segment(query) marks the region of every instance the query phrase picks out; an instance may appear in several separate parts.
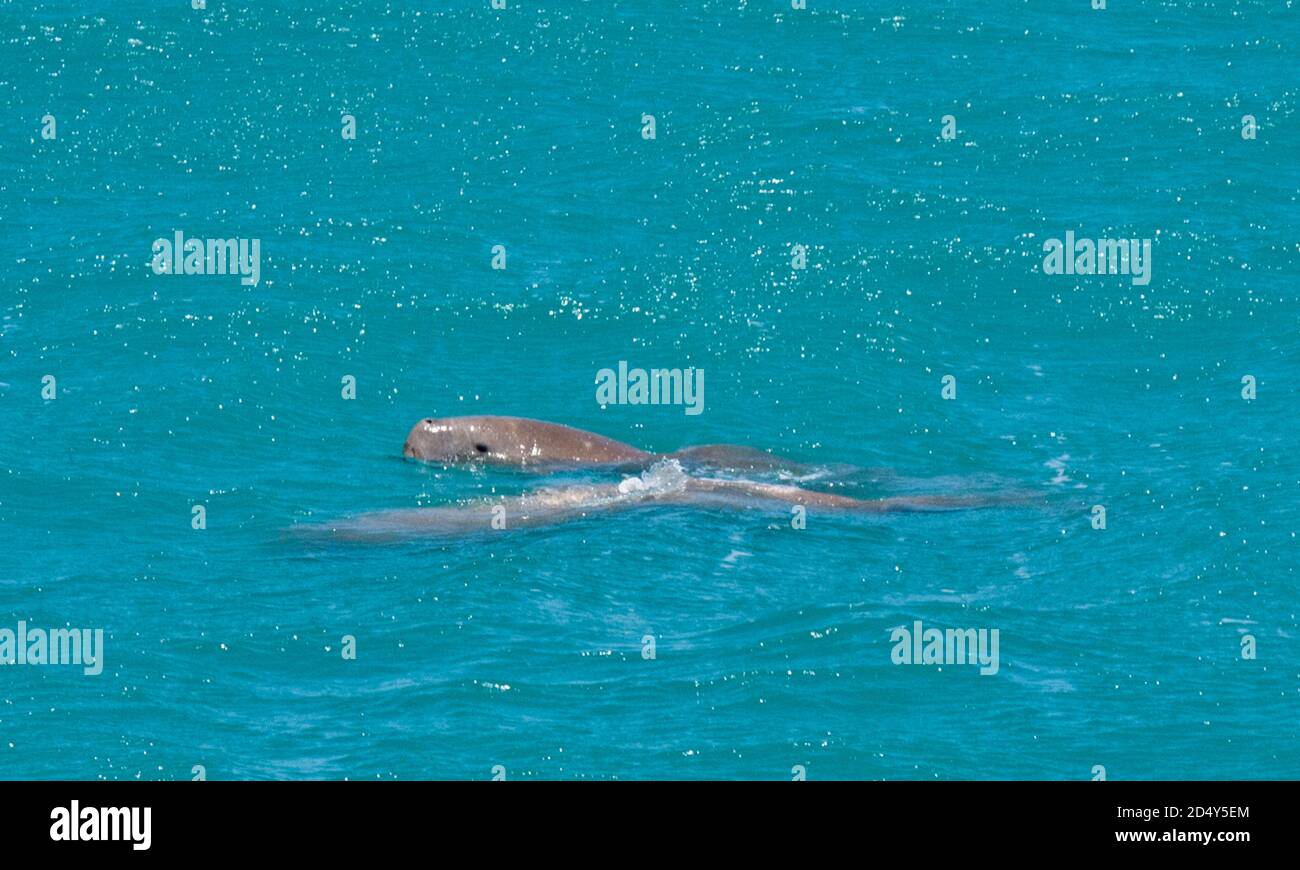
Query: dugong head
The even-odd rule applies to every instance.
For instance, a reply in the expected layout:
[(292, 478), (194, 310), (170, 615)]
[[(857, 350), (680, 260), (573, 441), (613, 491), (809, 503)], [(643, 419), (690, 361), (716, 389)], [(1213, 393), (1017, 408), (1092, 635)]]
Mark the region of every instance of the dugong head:
[(403, 453), (406, 457), (429, 461), (456, 462), (477, 458), (486, 459), (491, 447), (483, 440), (484, 433), (478, 433), (473, 425), (467, 425), (464, 419), (447, 419), (425, 418), (415, 424), (409, 433), (404, 444)]

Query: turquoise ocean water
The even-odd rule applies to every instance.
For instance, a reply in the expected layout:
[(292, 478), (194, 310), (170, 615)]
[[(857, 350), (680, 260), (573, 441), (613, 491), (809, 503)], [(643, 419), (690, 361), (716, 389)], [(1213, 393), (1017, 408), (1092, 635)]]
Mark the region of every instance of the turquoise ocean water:
[[(136, 779), (327, 778), (710, 778), (982, 778), (1218, 778), (1300, 777), (1297, 581), (1300, 11), (1294, 2), (972, 2), (612, 2), (271, 2), (0, 2), (0, 586), (0, 626), (103, 628), (104, 673), (67, 666), (0, 666), (0, 777)], [(1019, 486), (1044, 495), (1036, 507), (858, 518), (816, 513), (797, 531), (787, 510), (638, 509), (542, 528), (381, 544), (316, 542), (286, 531), (373, 511), (523, 492), (547, 481), (520, 472), (420, 465), (400, 458), (403, 438), (417, 418), (506, 413), (568, 423), (655, 450), (713, 442), (748, 444), (816, 465), (894, 470), (846, 475), (836, 492), (865, 497)], [(929, 627), (999, 629), (1000, 671), (893, 665), (891, 631), (919, 620)], [(596, 404), (594, 373), (619, 364), (705, 369), (705, 410)], [(153, 274), (150, 244), (179, 230), (190, 237), (260, 239), (262, 280)], [(1044, 275), (1042, 241), (1066, 233), (1153, 240), (1150, 284), (1122, 275)], [(564, 482), (618, 481), (617, 473), (566, 473)], [(506, 246), (507, 268), (491, 269), (493, 245)]]

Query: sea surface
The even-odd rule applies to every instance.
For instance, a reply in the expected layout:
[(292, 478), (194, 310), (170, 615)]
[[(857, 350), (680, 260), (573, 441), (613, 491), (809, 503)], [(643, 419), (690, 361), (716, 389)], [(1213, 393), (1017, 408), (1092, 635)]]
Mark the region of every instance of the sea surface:
[[(72, 665), (0, 665), (0, 777), (94, 779), (1154, 779), (1300, 777), (1300, 641), (1297, 542), (1300, 496), (1300, 8), (1293, 0), (972, 2), (546, 2), (358, 2), (0, 2), (0, 626), (103, 629), (103, 673)], [(470, 414), (523, 415), (580, 427), (657, 452), (710, 442), (753, 446), (816, 468), (794, 484), (864, 498), (1032, 489), (1035, 504), (975, 511), (854, 516), (760, 504), (744, 510), (649, 505), (538, 527), (357, 543), (309, 533), (378, 510), (486, 502), (546, 485), (619, 482), (617, 471), (539, 473), (405, 461), (402, 440), (417, 419)], [(595, 374), (619, 364), (705, 371), (703, 413), (675, 405), (598, 405)], [(1043, 242), (1075, 235), (1152, 241), (1150, 283), (1122, 274), (1045, 275)], [(197, 239), (259, 239), (261, 276), (155, 274), (151, 245), (178, 232)], [(997, 629), (1000, 667), (895, 664), (894, 629)]]

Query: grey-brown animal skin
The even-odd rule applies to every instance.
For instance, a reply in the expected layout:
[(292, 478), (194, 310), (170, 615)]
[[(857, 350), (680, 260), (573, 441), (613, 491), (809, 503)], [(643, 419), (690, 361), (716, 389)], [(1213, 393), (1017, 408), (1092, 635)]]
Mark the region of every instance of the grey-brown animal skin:
[(654, 454), (604, 436), (567, 426), (528, 418), (484, 415), (442, 418), (425, 418), (413, 426), (404, 442), (403, 455), (409, 458), (447, 463), (478, 462), (487, 464), (542, 468), (592, 465), (643, 466), (663, 458), (676, 458), (691, 464), (749, 470), (800, 469), (805, 467), (752, 448), (730, 445), (705, 445), (685, 448), (668, 454)]
[(651, 454), (616, 440), (568, 426), (525, 418), (501, 416), (465, 416), (446, 418), (427, 418), (417, 423), (408, 434), (403, 450), (405, 457), (449, 463), (470, 462), (520, 466), (555, 466), (600, 464), (615, 465), (647, 462), (656, 458)]
[[(627, 489), (615, 484), (572, 485), (546, 488), (516, 496), (497, 497), (435, 507), (381, 511), (325, 524), (296, 527), (295, 535), (306, 538), (328, 537), (338, 541), (381, 542), (433, 535), (460, 536), (475, 533), (546, 525), (641, 507), (660, 505), (686, 505), (698, 508), (749, 509), (770, 505), (802, 505), (814, 511), (884, 514), (903, 512), (939, 512), (1033, 505), (1040, 497), (1026, 491), (987, 495), (957, 495), (911, 496), (865, 500), (789, 486), (730, 480), (684, 478), (681, 486), (667, 491)], [(497, 509), (504, 526), (494, 525)]]

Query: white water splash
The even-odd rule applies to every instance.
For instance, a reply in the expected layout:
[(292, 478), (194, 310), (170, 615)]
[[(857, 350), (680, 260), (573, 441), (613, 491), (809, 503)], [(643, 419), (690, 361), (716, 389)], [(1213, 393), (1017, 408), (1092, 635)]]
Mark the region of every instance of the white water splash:
[(638, 476), (628, 477), (618, 484), (618, 492), (625, 496), (648, 497), (686, 491), (688, 476), (677, 459), (665, 459), (656, 463)]

